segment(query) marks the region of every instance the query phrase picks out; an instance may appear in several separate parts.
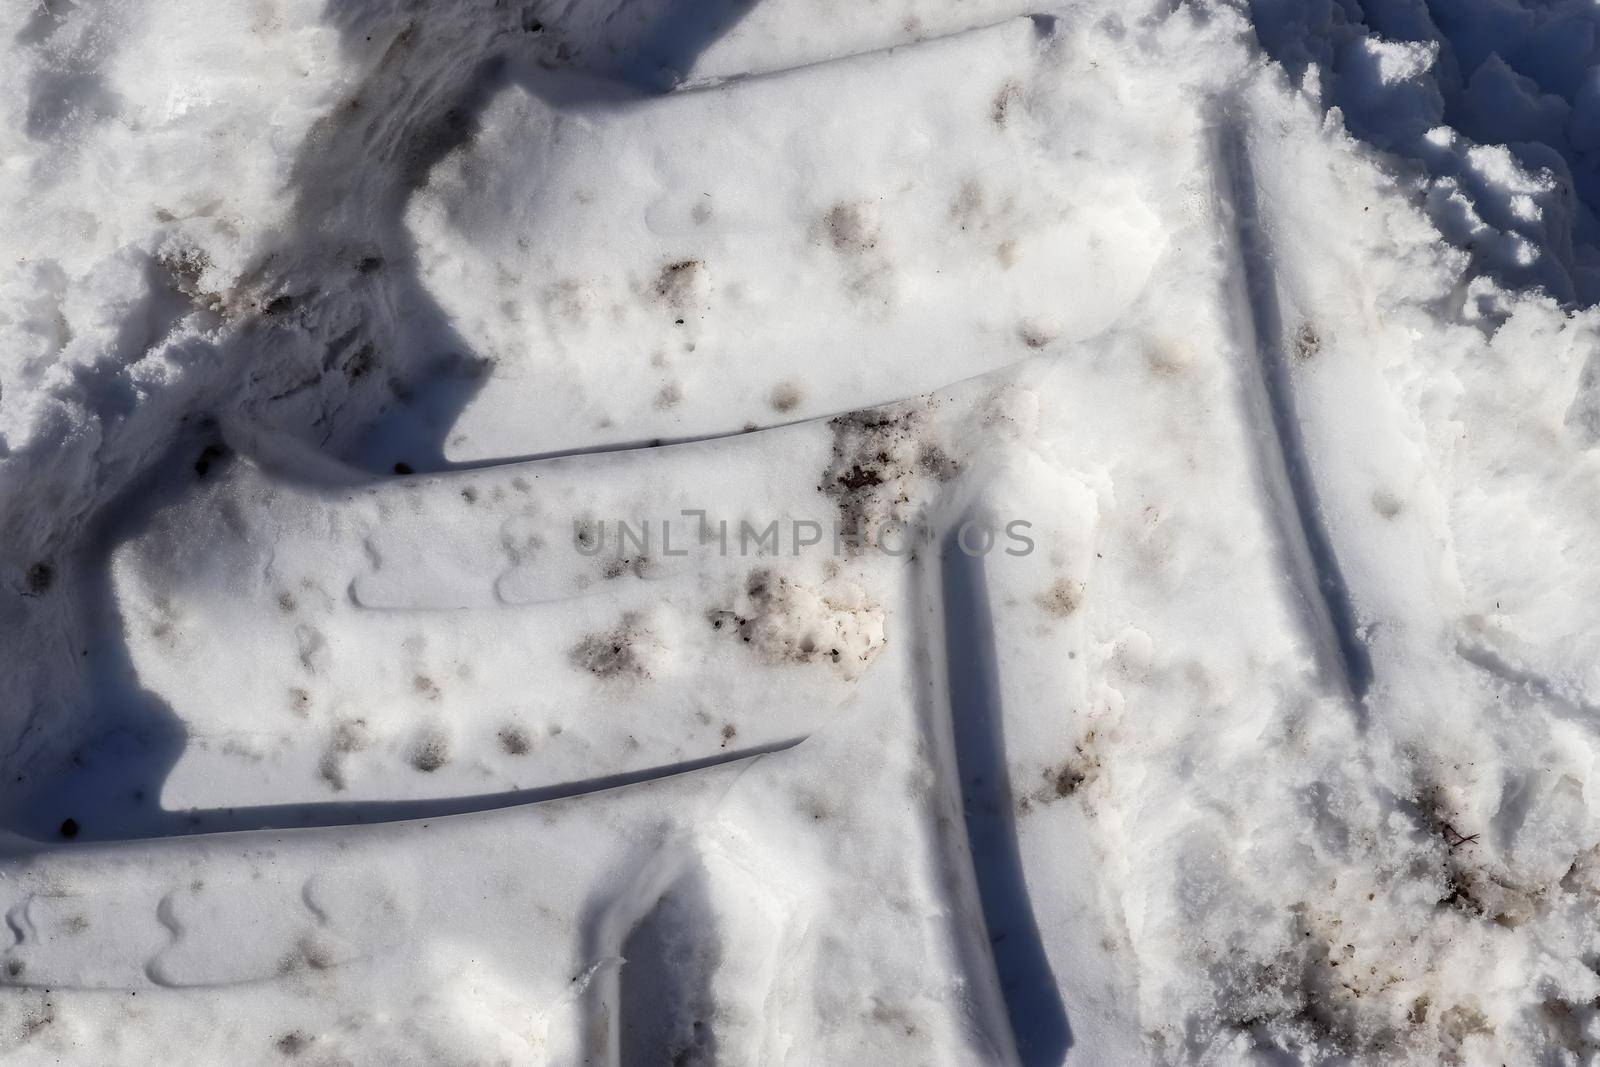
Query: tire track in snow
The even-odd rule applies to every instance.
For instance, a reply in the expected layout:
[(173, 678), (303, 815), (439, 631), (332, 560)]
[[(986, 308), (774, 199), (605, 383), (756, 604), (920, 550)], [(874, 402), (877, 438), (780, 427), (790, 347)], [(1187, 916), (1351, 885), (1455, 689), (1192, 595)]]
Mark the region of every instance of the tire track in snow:
[(801, 735), (767, 744), (730, 750), (695, 759), (592, 778), (504, 792), (408, 800), (292, 803), (176, 811), (161, 811), (130, 826), (113, 826), (109, 832), (97, 834), (88, 829), (72, 843), (49, 842), (49, 847), (64, 851), (97, 843), (150, 841), (201, 834), (363, 826), (441, 818), (570, 799), (685, 775), (792, 749), (807, 738)]
[(1322, 672), (1339, 684), (1359, 708), (1373, 679), (1371, 661), (1332, 541), (1325, 526), (1315, 478), (1305, 450), (1288, 363), (1270, 238), (1261, 223), (1254, 172), (1247, 142), (1247, 118), (1240, 103), (1213, 101), (1210, 121), (1217, 200), (1225, 245), (1231, 251), (1228, 298), (1240, 351), (1246, 361), (1240, 375), (1249, 427), (1258, 455), (1260, 476), (1288, 576), (1295, 588), (1306, 627), (1317, 647)]
[(1581, 694), (1574, 695), (1567, 687), (1537, 671), (1518, 665), (1490, 647), (1460, 639), (1455, 650), (1458, 658), (1491, 678), (1513, 689), (1518, 690), (1545, 704), (1556, 717), (1578, 722), (1592, 729), (1600, 719), (1600, 708), (1584, 699)]
[(1016, 836), (1013, 794), (1006, 757), (995, 639), (983, 562), (962, 552), (952, 537), (931, 541), (913, 563), (912, 597), (907, 609), (920, 630), (916, 655), (919, 715), (935, 778), (934, 817), (942, 894), (948, 902), (952, 941), (970, 989), (974, 1050), (980, 1062), (1032, 1065), (1059, 1065), (1072, 1047), (1073, 1033), (1035, 919)]
[(956, 769), (973, 870), (995, 968), (1021, 1065), (1059, 1065), (1072, 1043), (1072, 1032), (1034, 915), (1017, 838), (1014, 811), (1015, 800), (1006, 759), (1004, 719), (996, 646), (997, 628), (991, 612), (984, 560), (960, 549), (954, 530), (941, 547), (939, 572), (945, 620), (944, 635), (950, 718)]
[(951, 41), (992, 30), (1024, 18), (1032, 21), (1039, 38), (1046, 38), (1054, 34), (1058, 15), (1054, 13), (1029, 12), (1024, 4), (1019, 4), (1012, 13), (973, 22), (961, 27), (923, 36), (913, 35), (878, 45), (846, 50), (836, 54), (770, 68), (764, 68), (741, 73), (690, 78), (672, 87), (674, 93), (701, 92), (739, 83), (778, 77), (821, 67), (900, 52), (906, 48)]

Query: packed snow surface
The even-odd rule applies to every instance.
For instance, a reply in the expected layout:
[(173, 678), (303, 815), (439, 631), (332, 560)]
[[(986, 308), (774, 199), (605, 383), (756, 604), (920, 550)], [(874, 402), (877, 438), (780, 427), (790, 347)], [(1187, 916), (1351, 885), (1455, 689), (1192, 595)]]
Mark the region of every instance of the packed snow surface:
[(1012, 0), (99, 0), (13, 0), (0, 14), (0, 905), (0, 1052), (7, 1064), (675, 1064), (1591, 1063), (1600, 1055), (1600, 185), (1600, 8), (1573, 0), (1279, 0), (1031, 5)]

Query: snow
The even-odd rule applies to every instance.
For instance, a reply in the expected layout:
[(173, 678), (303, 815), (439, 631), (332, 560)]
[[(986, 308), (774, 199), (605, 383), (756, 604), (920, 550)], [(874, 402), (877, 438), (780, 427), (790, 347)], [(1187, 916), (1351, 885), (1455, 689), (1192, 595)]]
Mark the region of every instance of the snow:
[(13, 1063), (924, 1063), (1589, 1062), (1600, 1047), (1600, 719), (1593, 581), (1600, 568), (1595, 9), (1575, 2), (1071, 4), (1042, 12), (1016, 3), (290, 0), (50, 2), (0, 13), (0, 240), (13, 268), (0, 277), (0, 786), (4, 798), (0, 1047)]
[[(607, 89), (536, 71), (517, 72), (486, 106), (472, 147), (441, 162), (406, 214), (418, 251), (419, 277), (471, 350), (490, 363), (488, 380), (450, 428), (444, 454), (455, 462), (547, 453), (614, 440), (621, 426), (639, 442), (729, 433), (773, 417), (773, 397), (798, 365), (810, 368), (782, 414), (797, 420), (915, 394), (1022, 358), (1028, 347), (1101, 333), (1145, 284), (1165, 239), (1140, 197), (1088, 161), (1052, 157), (1011, 95), (1040, 58), (1036, 26), (1015, 20), (950, 41), (666, 95), (648, 103), (606, 101)], [(596, 350), (648, 356), (649, 371), (625, 377), (589, 358)], [(537, 370), (513, 356), (532, 344), (551, 354)], [(1082, 301), (1063, 307), (1059, 292), (1083, 293)], [(1073, 208), (1087, 199), (1104, 206), (1091, 214)], [(744, 371), (758, 352), (767, 373)]]

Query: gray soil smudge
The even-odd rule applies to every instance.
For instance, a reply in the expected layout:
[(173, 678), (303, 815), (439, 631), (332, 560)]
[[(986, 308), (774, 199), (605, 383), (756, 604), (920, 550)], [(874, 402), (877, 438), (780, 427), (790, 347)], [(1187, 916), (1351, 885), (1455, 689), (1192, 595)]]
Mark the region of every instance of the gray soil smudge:
[(845, 254), (860, 254), (876, 249), (879, 238), (878, 228), (862, 205), (846, 203), (840, 203), (832, 207), (823, 218), (823, 230), (828, 242), (835, 251)]
[(587, 635), (569, 651), (569, 661), (577, 668), (602, 679), (641, 678), (649, 676), (649, 670), (638, 646), (644, 637), (634, 616), (624, 616), (620, 626), (611, 630)]
[(1030, 321), (1026, 321), (1018, 325), (1018, 336), (1025, 346), (1031, 349), (1038, 350), (1046, 347), (1055, 340), (1055, 335), (1052, 331), (1040, 324)]
[(1064, 798), (1073, 794), (1086, 779), (1086, 772), (1072, 762), (1067, 762), (1058, 767), (1046, 770), (1045, 775), (1047, 781), (1053, 790), (1057, 798)]
[(920, 471), (942, 483), (950, 481), (959, 473), (959, 466), (939, 444), (925, 441), (918, 454), (917, 464)]
[(46, 999), (42, 1004), (30, 1008), (20, 1027), (22, 1038), (27, 1041), (56, 1022), (54, 1006)]
[(367, 745), (366, 724), (364, 720), (357, 719), (339, 723), (335, 728), (332, 736), (319, 762), (319, 774), (335, 792), (344, 790), (348, 784), (344, 769), (344, 762), (347, 755), (364, 749)]
[(613, 580), (629, 574), (639, 578), (645, 577), (651, 565), (651, 557), (642, 554), (628, 557), (615, 556), (605, 560), (601, 572), (604, 579)]
[(448, 738), (441, 732), (434, 730), (429, 730), (420, 735), (412, 744), (409, 761), (414, 768), (425, 773), (431, 773), (445, 766), (450, 760), (450, 747)]
[(597, 550), (597, 545), (603, 534), (603, 527), (591, 517), (586, 517), (575, 520), (573, 536), (575, 546), (583, 553), (590, 554)]
[(1318, 332), (1310, 321), (1301, 324), (1296, 332), (1293, 345), (1293, 352), (1296, 359), (1301, 362), (1309, 361), (1320, 352), (1322, 343)]
[(901, 520), (911, 500), (912, 482), (920, 474), (931, 474), (943, 480), (953, 474), (955, 465), (937, 444), (928, 440), (921, 409), (909, 403), (849, 413), (829, 420), (834, 437), (831, 462), (817, 488), (836, 503), (845, 540), (852, 552), (872, 541), (875, 531), (887, 523)]
[(1510, 929), (1516, 928), (1539, 912), (1538, 897), (1543, 890), (1516, 885), (1486, 862), (1481, 852), (1481, 829), (1471, 824), (1451, 800), (1449, 791), (1442, 785), (1423, 776), (1418, 788), (1415, 802), (1423, 826), (1438, 839), (1443, 862), (1444, 890), (1438, 904)]
[(282, 1056), (291, 1058), (297, 1056), (308, 1047), (312, 1039), (299, 1030), (284, 1035), (275, 1042), (275, 1047)]
[(1095, 747), (1096, 733), (1092, 728), (1084, 736), (1083, 740), (1076, 744), (1072, 754), (1059, 762), (1042, 769), (1041, 776), (1044, 782), (1041, 786), (1019, 798), (1017, 805), (1019, 813), (1027, 814), (1039, 805), (1045, 805), (1074, 796), (1086, 784), (1093, 780), (1100, 768), (1100, 760)]
[(802, 390), (796, 383), (785, 381), (777, 384), (773, 389), (769, 399), (771, 407), (776, 411), (782, 413), (787, 413), (798, 407), (803, 398)]
[(831, 581), (820, 587), (802, 585), (764, 568), (749, 573), (743, 598), (736, 608), (709, 611), (706, 617), (714, 630), (738, 634), (742, 642), (771, 662), (800, 664), (831, 663), (844, 677), (854, 679), (868, 666), (885, 642), (883, 609), (858, 586), (842, 580)]
[(519, 726), (507, 726), (498, 731), (497, 737), (501, 750), (510, 755), (523, 755), (531, 750), (531, 739), (527, 731)]
[(1038, 602), (1042, 609), (1054, 618), (1066, 618), (1075, 613), (1080, 605), (1083, 593), (1083, 584), (1066, 578), (1061, 578), (1054, 581), (1047, 591), (1039, 596)]
[(697, 260), (682, 260), (669, 263), (663, 266), (657, 276), (653, 289), (656, 298), (670, 308), (680, 310), (692, 306), (694, 296), (702, 281), (705, 272), (703, 264)]
[(1007, 124), (1012, 111), (1021, 98), (1021, 87), (1015, 80), (1006, 80), (993, 99), (990, 117), (995, 127), (1004, 128)]
[(659, 410), (667, 410), (678, 405), (683, 400), (683, 392), (681, 386), (675, 382), (668, 382), (659, 389), (653, 405)]
[(952, 221), (962, 230), (966, 230), (977, 225), (984, 205), (984, 196), (982, 186), (970, 179), (963, 182), (956, 196), (952, 201), (949, 214)]

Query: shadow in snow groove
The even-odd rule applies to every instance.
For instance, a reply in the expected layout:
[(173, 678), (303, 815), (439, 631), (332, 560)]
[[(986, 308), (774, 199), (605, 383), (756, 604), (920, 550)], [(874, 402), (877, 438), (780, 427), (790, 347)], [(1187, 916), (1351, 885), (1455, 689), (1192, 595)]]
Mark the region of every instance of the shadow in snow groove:
[(1026, 1067), (1061, 1064), (1072, 1043), (1072, 1032), (1033, 914), (1016, 835), (1013, 798), (1007, 765), (993, 621), (990, 613), (984, 559), (961, 552), (953, 532), (941, 545), (940, 576), (943, 597), (945, 654), (956, 769), (977, 891), (1001, 992), (1021, 1063)]
[(621, 942), (619, 956), (624, 960), (618, 971), (617, 1052), (620, 1065), (666, 1062), (687, 1067), (711, 1067), (719, 1062), (717, 1045), (718, 1005), (712, 981), (725, 952), (718, 921), (702, 871), (692, 869), (662, 893)]
[[(459, 461), (439, 460), (418, 473), (428, 476), (475, 471), (577, 457), (606, 455), (722, 441), (794, 427), (827, 424), (837, 419), (896, 406), (920, 399), (936, 396), (972, 383), (999, 381), (1012, 374), (1019, 365), (1059, 358), (1031, 356), (973, 375), (949, 381), (910, 395), (895, 395), (857, 407), (836, 410), (784, 420), (770, 420), (729, 430), (681, 437), (605, 442), (566, 449)], [(344, 478), (352, 485), (372, 485), (388, 479), (350, 467)], [(307, 462), (319, 469), (332, 469), (327, 460), (309, 456)], [(282, 473), (292, 477), (295, 473), (292, 467)], [(265, 440), (258, 431), (253, 440)]]
[(1370, 656), (1360, 635), (1351, 598), (1322, 516), (1315, 480), (1308, 461), (1285, 351), (1285, 337), (1270, 244), (1261, 226), (1256, 185), (1242, 120), (1217, 103), (1211, 121), (1215, 162), (1223, 219), (1233, 224), (1243, 290), (1235, 294), (1236, 318), (1245, 351), (1257, 357), (1254, 373), (1245, 367), (1246, 403), (1260, 448), (1261, 466), (1282, 548), (1307, 616), (1308, 624), (1331, 670), (1341, 676), (1346, 689), (1359, 706), (1373, 680)]
[(77, 840), (84, 842), (142, 840), (220, 832), (340, 827), (439, 818), (572, 798), (668, 778), (791, 749), (806, 739), (800, 736), (765, 745), (718, 753), (704, 758), (546, 786), (484, 794), (409, 800), (331, 802), (152, 812), (125, 833), (98, 833), (94, 822), (86, 821)]
[(1600, 724), (1600, 708), (1569, 692), (1550, 679), (1534, 671), (1515, 665), (1493, 649), (1464, 641), (1457, 642), (1456, 653), (1462, 660), (1504, 684), (1519, 690), (1536, 700), (1544, 702), (1558, 715), (1594, 726)]

